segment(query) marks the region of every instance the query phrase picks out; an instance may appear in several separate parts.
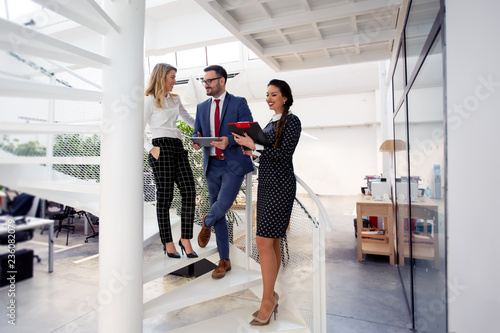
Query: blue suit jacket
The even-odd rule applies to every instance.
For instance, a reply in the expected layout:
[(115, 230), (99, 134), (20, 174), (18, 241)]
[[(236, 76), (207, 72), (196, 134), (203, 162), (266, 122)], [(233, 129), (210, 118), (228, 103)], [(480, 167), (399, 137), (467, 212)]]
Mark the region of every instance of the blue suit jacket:
[[(232, 95), (227, 92), (223, 105), (220, 117), (220, 121), (219, 136), (227, 136), (229, 140), (229, 145), (223, 152), (229, 169), (237, 175), (242, 176), (254, 170), (253, 165), (249, 156), (243, 154), (239, 145), (235, 142), (234, 137), (231, 133), (227, 124), (230, 123), (245, 121), (254, 121), (245, 98)], [(212, 98), (210, 98), (205, 101), (197, 105), (197, 109), (193, 136), (197, 136), (197, 132), (200, 132), (203, 137), (210, 137), (210, 110)], [(203, 168), (205, 176), (208, 167), (210, 147), (204, 147), (204, 157)]]

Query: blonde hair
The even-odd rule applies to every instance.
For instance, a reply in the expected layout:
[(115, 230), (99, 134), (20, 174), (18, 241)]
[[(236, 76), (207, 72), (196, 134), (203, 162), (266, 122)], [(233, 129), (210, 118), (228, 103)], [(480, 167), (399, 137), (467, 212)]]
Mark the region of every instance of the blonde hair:
[[(158, 63), (154, 67), (149, 80), (149, 83), (145, 91), (145, 96), (154, 95), (156, 102), (156, 106), (160, 108), (164, 108), (163, 102), (163, 98), (167, 96), (166, 82), (166, 78), (169, 72), (173, 70), (177, 73), (177, 69), (173, 66), (169, 64), (163, 63)], [(170, 98), (175, 102), (173, 97), (178, 95), (170, 93)]]

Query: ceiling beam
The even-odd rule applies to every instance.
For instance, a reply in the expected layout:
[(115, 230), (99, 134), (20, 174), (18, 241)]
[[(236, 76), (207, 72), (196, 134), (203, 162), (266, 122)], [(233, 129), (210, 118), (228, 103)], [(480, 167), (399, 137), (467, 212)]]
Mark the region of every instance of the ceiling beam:
[(359, 31), (357, 22), (357, 18), (356, 15), (352, 15), (351, 18), (351, 26), (353, 33), (357, 34)]
[(288, 37), (280, 30), (277, 31), (279, 37), (288, 45), (292, 44), (291, 43)]
[(237, 38), (246, 46), (251, 50), (272, 69), (275, 71), (280, 71), (280, 64), (275, 60), (271, 58), (266, 58), (263, 54), (263, 47), (253, 39), (240, 33), (240, 26), (221, 6), (217, 1), (213, 0), (195, 0), (197, 3), (221, 24), (232, 34)]
[(296, 61), (285, 61), (281, 63), (281, 72), (288, 71), (310, 69), (317, 68), (352, 64), (353, 63), (370, 62), (390, 59), (392, 53), (388, 51), (380, 51), (376, 52), (363, 53), (356, 55), (352, 54), (346, 55), (340, 55), (332, 56), (329, 58), (322, 58), (304, 59), (300, 62)]
[[(294, 26), (311, 24), (317, 22), (340, 19), (343, 18), (349, 18), (354, 15), (362, 15), (384, 10), (388, 10), (396, 8), (400, 6), (402, 0), (394, 0), (390, 1), (384, 0), (366, 0), (361, 2), (343, 4), (317, 10), (278, 17), (274, 18), (250, 23), (246, 23), (239, 25), (239, 33), (243, 35), (249, 35), (269, 30), (281, 29)], [(216, 3), (216, 1), (212, 1), (211, 4)], [(195, 1), (204, 2), (200, 0)]]
[(312, 26), (313, 30), (315, 34), (318, 38), (319, 39), (323, 39), (323, 36), (319, 28), (318, 29), (318, 25), (317, 23), (313, 23)]
[(301, 2), (303, 6), (305, 11), (311, 11), (311, 7), (308, 1), (309, 0), (303, 0), (299, 1)]
[(345, 36), (328, 39), (299, 43), (289, 45), (265, 48), (262, 54), (266, 57), (276, 56), (285, 54), (330, 48), (336, 48), (346, 46), (352, 46), (355, 44), (364, 44), (382, 42), (386, 42), (396, 37), (396, 29), (388, 29), (379, 31), (375, 34), (369, 36), (366, 34), (358, 34), (349, 36)]
[(266, 4), (264, 4), (258, 3), (257, 6), (262, 13), (268, 18), (272, 18), (272, 15), (268, 8)]

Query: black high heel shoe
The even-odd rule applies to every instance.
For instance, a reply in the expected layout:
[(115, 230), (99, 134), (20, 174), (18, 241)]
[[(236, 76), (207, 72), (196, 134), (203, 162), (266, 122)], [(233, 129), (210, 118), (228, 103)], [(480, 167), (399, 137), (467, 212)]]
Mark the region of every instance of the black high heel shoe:
[(193, 252), (188, 254), (185, 249), (184, 245), (182, 243), (180, 239), (179, 241), (179, 245), (181, 248), (182, 254), (186, 253), (186, 256), (189, 258), (198, 258), (198, 257), (197, 253), (193, 251)]
[(166, 255), (167, 253), (167, 256), (171, 258), (180, 259), (181, 257), (181, 256), (178, 252), (172, 253), (168, 253), (166, 249), (166, 245), (164, 243), (163, 246), (163, 250)]

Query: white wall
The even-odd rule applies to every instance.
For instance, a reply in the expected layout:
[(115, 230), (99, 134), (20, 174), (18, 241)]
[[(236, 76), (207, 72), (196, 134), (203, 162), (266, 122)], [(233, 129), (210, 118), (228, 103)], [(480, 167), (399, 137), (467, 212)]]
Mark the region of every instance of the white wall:
[(498, 17), (500, 10), (500, 3), (496, 0), (471, 1), (467, 0), (446, 1), (448, 136), (448, 214), (447, 218), (448, 232), (448, 279), (449, 311), (448, 320), (450, 332), (491, 332), (498, 331), (498, 315), (500, 311), (500, 292), (498, 288), (500, 277), (498, 243), (498, 213), (495, 208), (499, 203), (498, 191), (500, 187), (498, 147), (499, 141), (497, 137), (500, 120), (500, 67), (497, 62), (500, 48), (496, 35), (500, 28)]
[[(333, 195), (343, 195), (360, 193), (360, 188), (364, 183), (364, 176), (370, 174), (379, 174), (378, 161), (382, 153), (378, 152), (377, 128), (380, 127), (375, 123), (376, 115), (375, 92), (352, 94), (296, 98), (291, 109), (300, 119), (302, 124), (302, 134), (294, 156), (294, 165), (296, 174), (302, 179), (318, 194)], [(269, 110), (266, 103), (262, 100), (249, 103), (255, 120), (263, 127), (267, 124), (274, 112)], [(297, 191), (303, 191), (300, 187)]]

